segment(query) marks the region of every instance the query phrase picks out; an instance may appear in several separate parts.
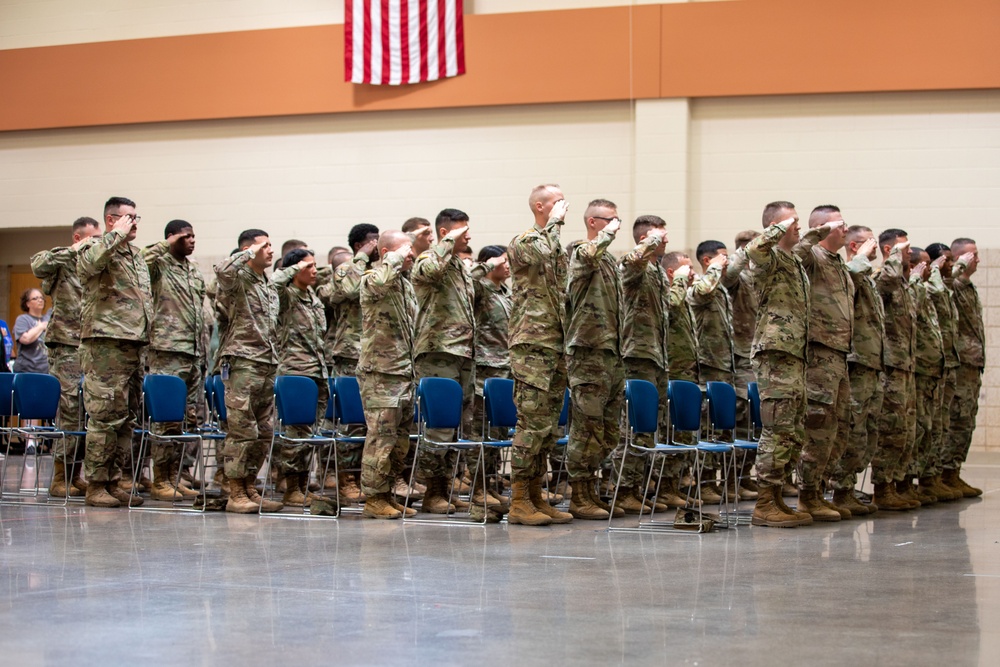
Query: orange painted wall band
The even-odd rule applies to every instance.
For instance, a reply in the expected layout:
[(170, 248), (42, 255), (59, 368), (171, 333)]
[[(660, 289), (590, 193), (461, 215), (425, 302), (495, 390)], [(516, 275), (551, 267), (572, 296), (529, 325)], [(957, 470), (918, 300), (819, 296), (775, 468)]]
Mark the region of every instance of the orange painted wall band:
[(182, 36), (0, 51), (0, 131), (244, 117), (655, 98), (913, 90), (1000, 88), (1000, 42), (994, 35), (1000, 20), (1000, 4), (994, 0), (879, 0), (842, 0), (836, 3), (796, 0), (747, 0), (728, 2), (674, 4), (466, 16), (467, 75), (418, 86), (376, 87), (343, 82), (343, 26), (337, 25)]

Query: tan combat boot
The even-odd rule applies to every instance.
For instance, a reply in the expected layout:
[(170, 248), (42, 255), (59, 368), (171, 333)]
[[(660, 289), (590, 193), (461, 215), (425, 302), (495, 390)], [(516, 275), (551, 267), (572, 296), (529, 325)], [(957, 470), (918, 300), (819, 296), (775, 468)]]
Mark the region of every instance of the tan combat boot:
[(759, 492), (756, 490), (752, 490), (743, 486), (742, 481), (737, 487), (737, 482), (735, 478), (730, 478), (727, 485), (727, 495), (730, 502), (737, 500), (741, 501), (756, 500)]
[(108, 493), (118, 500), (122, 506), (133, 507), (137, 507), (144, 504), (144, 499), (138, 495), (133, 496), (119, 483), (113, 481), (108, 484), (107, 489)]
[(519, 481), (515, 479), (512, 483), (512, 500), (509, 512), (507, 516), (508, 523), (532, 526), (543, 526), (552, 524), (552, 519), (536, 509), (530, 498), (529, 483), (525, 481)]
[(980, 497), (983, 493), (982, 489), (977, 488), (970, 485), (960, 477), (960, 473), (959, 469), (949, 470), (950, 478), (948, 482), (948, 486), (955, 488), (962, 492), (964, 498)]
[(825, 505), (818, 490), (813, 490), (801, 489), (799, 492), (797, 509), (801, 512), (805, 512), (811, 515), (815, 521), (835, 522), (841, 520), (841, 514), (836, 510), (830, 508)]
[(501, 499), (492, 494), (489, 490), (484, 488), (485, 484), (477, 479), (474, 483), (475, 488), (470, 500), (471, 508), (480, 507), (480, 515), (485, 499), (485, 504), (488, 510), (492, 511), (502, 516), (509, 511), (508, 505)]
[(84, 462), (81, 460), (73, 463), (72, 482), (73, 486), (79, 491), (84, 492), (87, 490), (88, 485), (83, 476)]
[(247, 514), (258, 512), (258, 505), (250, 500), (246, 492), (246, 483), (244, 479), (229, 479), (229, 494), (225, 509), (227, 512)]
[(902, 511), (912, 509), (912, 505), (907, 501), (899, 496), (896, 490), (895, 483), (890, 482), (884, 483), (875, 483), (874, 490), (873, 503), (877, 504), (879, 510), (892, 511)]
[(612, 518), (621, 518), (625, 516), (625, 510), (620, 506), (616, 504), (613, 513), (609, 503), (605, 502), (601, 496), (599, 488), (596, 478), (582, 479), (579, 483), (586, 487), (585, 491), (590, 500), (600, 508), (605, 511), (611, 513)]
[(810, 525), (813, 523), (813, 519), (810, 513), (790, 508), (785, 502), (782, 494), (777, 492), (777, 489), (775, 492), (773, 501), (781, 510), (781, 511), (794, 516), (798, 519), (806, 522), (802, 525)]
[[(572, 480), (573, 493), (571, 499), (569, 509), (571, 517), (584, 520), (606, 520), (611, 516), (608, 510), (602, 508), (595, 497), (598, 493), (594, 487), (594, 480), (590, 478)], [(616, 503), (616, 508), (624, 517), (624, 510)]]
[(180, 471), (180, 460), (178, 459), (169, 466), (169, 471), (170, 475), (168, 481), (174, 489), (186, 498), (194, 498), (201, 494), (189, 485), (187, 480), (193, 479), (188, 473)]
[(456, 511), (456, 506), (448, 502), (447, 491), (448, 480), (438, 477), (434, 477), (427, 480), (427, 489), (422, 502), (422, 511), (431, 514), (450, 514)]
[(532, 503), (539, 511), (547, 516), (551, 519), (553, 524), (564, 524), (572, 522), (574, 518), (572, 514), (560, 511), (551, 506), (543, 497), (543, 491), (542, 487), (543, 477), (540, 476), (533, 479), (529, 484), (529, 497)]
[(72, 484), (67, 484), (65, 463), (61, 460), (55, 459), (53, 463), (53, 477), (48, 490), (49, 495), (53, 497), (61, 497), (66, 498), (68, 489), (68, 495), (72, 497), (78, 497), (84, 494)]
[(852, 489), (835, 489), (833, 497), (833, 505), (839, 509), (843, 508), (849, 512), (852, 517), (858, 517), (867, 515), (871, 513), (870, 508), (857, 500)]
[(423, 500), (424, 494), (416, 489), (416, 485), (409, 487), (407, 481), (402, 477), (397, 477), (393, 486), (392, 493), (395, 495), (396, 499), (401, 501), (406, 499), (408, 494), (411, 502)]
[[(680, 495), (676, 478), (671, 477), (662, 479), (659, 494), (656, 499), (658, 504), (662, 504), (669, 508), (682, 508), (688, 506), (686, 498)], [(691, 505), (696, 507), (701, 503), (695, 498), (691, 498)]]
[(628, 489), (622, 489), (617, 501), (616, 506), (620, 507), (627, 514), (639, 515), (640, 514), (648, 514), (652, 512), (652, 507), (646, 504), (638, 495), (635, 489), (630, 488)]
[(408, 518), (415, 516), (418, 513), (415, 509), (405, 506), (396, 500), (396, 499), (391, 491), (387, 496), (387, 500), (392, 507), (401, 513), (403, 517)]
[(785, 511), (774, 499), (780, 497), (781, 486), (759, 485), (758, 497), (753, 512), (751, 523), (756, 526), (790, 528), (804, 525), (808, 525), (812, 522), (812, 518), (801, 518), (789, 511)]
[(285, 483), (285, 489), (283, 493), (282, 504), (295, 507), (303, 507), (309, 504), (305, 494), (300, 486), (300, 477), (297, 472), (282, 476)]
[(354, 475), (350, 473), (343, 472), (339, 474), (338, 485), (338, 492), (343, 499), (351, 504), (365, 501), (365, 497), (362, 492)]
[(85, 504), (89, 506), (109, 508), (120, 507), (121, 505), (120, 501), (109, 493), (106, 482), (89, 482), (85, 497)]
[(821, 504), (822, 504), (830, 510), (838, 512), (842, 520), (852, 519), (852, 514), (849, 509), (840, 507), (833, 503), (825, 499), (824, 493), (821, 490), (818, 494), (818, 498)]
[(256, 475), (248, 475), (244, 480), (244, 487), (246, 495), (254, 504), (255, 506), (260, 508), (262, 512), (278, 512), (283, 508), (283, 504), (279, 501), (265, 500), (258, 491), (255, 485), (256, 479)]
[(933, 488), (935, 495), (942, 499), (954, 500), (958, 500), (964, 497), (961, 491), (953, 488), (943, 483), (942, 476), (943, 475), (939, 474), (933, 477)]
[(896, 490), (898, 496), (905, 501), (909, 503), (912, 509), (916, 509), (926, 504), (932, 504), (929, 502), (923, 502), (917, 497), (911, 480), (909, 478), (895, 482)]
[(171, 484), (169, 477), (169, 466), (158, 465), (153, 468), (153, 481), (150, 492), (151, 497), (156, 500), (167, 501), (181, 500), (184, 496)]
[(389, 494), (387, 493), (378, 493), (368, 497), (362, 512), (362, 517), (367, 518), (392, 520), (402, 518), (402, 513), (391, 504)]

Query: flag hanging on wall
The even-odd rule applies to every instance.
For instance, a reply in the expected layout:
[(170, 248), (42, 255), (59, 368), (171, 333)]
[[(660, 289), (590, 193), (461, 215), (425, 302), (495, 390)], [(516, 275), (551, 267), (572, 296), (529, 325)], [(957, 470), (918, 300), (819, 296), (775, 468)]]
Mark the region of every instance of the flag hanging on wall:
[(394, 85), (432, 81), (465, 73), (463, 16), (463, 0), (345, 0), (345, 80), (355, 83)]

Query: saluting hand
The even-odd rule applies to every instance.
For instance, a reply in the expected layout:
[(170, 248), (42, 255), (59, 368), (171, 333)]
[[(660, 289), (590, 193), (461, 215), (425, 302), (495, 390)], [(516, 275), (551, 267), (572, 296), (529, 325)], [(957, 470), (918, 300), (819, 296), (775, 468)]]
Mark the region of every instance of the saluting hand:
[(566, 213), (567, 213), (569, 204), (565, 199), (563, 199), (556, 202), (552, 208), (549, 217), (550, 220), (559, 220), (560, 222), (564, 221)]
[(377, 247), (378, 241), (377, 237), (365, 243), (358, 251), (361, 252), (370, 257), (371, 257)]
[(466, 226), (458, 227), (450, 231), (445, 237), (445, 239), (455, 241), (467, 232), (469, 228), (467, 224)]
[(111, 230), (120, 232), (127, 237), (131, 232), (135, 226), (134, 217), (130, 215), (123, 215), (117, 219)]
[(617, 233), (621, 226), (621, 221), (618, 217), (614, 217), (604, 228), (604, 231), (608, 233), (613, 235)]
[(878, 244), (876, 238), (872, 237), (866, 240), (860, 247), (858, 250), (858, 254), (866, 257), (870, 259), (874, 259)]

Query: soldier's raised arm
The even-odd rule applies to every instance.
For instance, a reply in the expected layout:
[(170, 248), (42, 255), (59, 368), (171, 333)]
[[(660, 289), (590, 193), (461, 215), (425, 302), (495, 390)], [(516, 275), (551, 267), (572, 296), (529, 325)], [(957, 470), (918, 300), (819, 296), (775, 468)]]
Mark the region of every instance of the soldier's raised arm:
[(905, 241), (894, 245), (884, 263), (877, 279), (877, 283), (880, 293), (891, 293), (905, 286), (907, 281), (902, 262), (902, 253), (909, 250), (910, 241)]
[(236, 289), (241, 279), (252, 279), (253, 271), (248, 264), (269, 240), (249, 246), (244, 250), (236, 253), (214, 267), (216, 275), (218, 286), (220, 292), (231, 292)]
[(745, 247), (737, 249), (728, 256), (726, 271), (722, 278), (721, 283), (727, 290), (731, 288), (739, 282), (739, 278), (743, 271), (749, 268), (750, 262)]
[(769, 269), (773, 261), (771, 254), (773, 248), (781, 239), (793, 223), (795, 219), (788, 219), (779, 223), (771, 225), (761, 234), (748, 243), (745, 248), (748, 257), (760, 269)]
[(128, 215), (120, 217), (111, 230), (99, 237), (92, 243), (82, 249), (78, 257), (77, 272), (82, 283), (104, 271), (108, 266), (114, 251), (121, 243), (127, 243), (127, 237), (133, 225), (132, 217)]
[(700, 280), (696, 280), (688, 291), (688, 302), (692, 305), (700, 305), (711, 302), (713, 293), (718, 289), (721, 283), (722, 272), (728, 260), (726, 255), (720, 253), (713, 257), (705, 273)]
[(668, 296), (668, 303), (670, 307), (676, 307), (682, 304), (686, 299), (691, 268), (686, 265), (682, 265), (675, 270), (672, 279)]
[(568, 203), (564, 200), (559, 200), (554, 204), (545, 227), (536, 234), (525, 233), (513, 238), (508, 247), (508, 257), (515, 265), (530, 266), (541, 264), (549, 259), (560, 245), (560, 229), (564, 222), (564, 218), (568, 208)]
[(453, 253), (456, 240), (468, 231), (468, 225), (463, 225), (452, 230), (438, 243), (421, 254), (414, 263), (411, 273), (413, 284), (426, 284), (438, 282), (444, 275)]
[(411, 246), (407, 244), (395, 250), (387, 252), (380, 263), (369, 270), (363, 275), (364, 292), (375, 299), (381, 299), (393, 289), (398, 281), (402, 278), (405, 259), (411, 250)]

